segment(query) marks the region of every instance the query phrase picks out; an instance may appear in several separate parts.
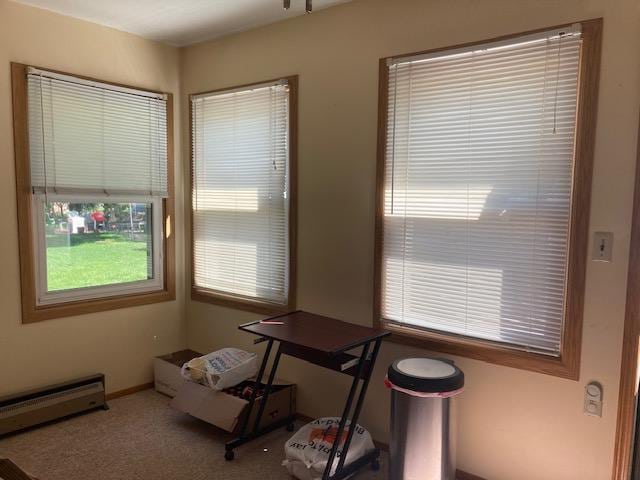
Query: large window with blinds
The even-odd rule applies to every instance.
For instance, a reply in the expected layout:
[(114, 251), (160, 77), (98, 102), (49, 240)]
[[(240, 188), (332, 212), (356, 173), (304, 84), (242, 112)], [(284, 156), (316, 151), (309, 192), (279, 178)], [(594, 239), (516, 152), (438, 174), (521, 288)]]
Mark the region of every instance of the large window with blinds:
[(585, 92), (594, 92), (598, 65), (591, 63), (597, 50), (596, 24), (588, 22), (466, 46), (386, 59), (381, 65), (384, 81), (380, 92), (384, 123), (381, 135), (378, 232), (377, 259), (378, 292), (377, 319), (401, 337), (424, 340), (428, 346), (508, 364), (511, 359), (539, 358), (542, 370), (576, 361), (567, 357), (579, 344), (581, 297), (583, 288), (590, 166), (589, 112), (596, 96), (586, 97)]
[(16, 123), (16, 143), (20, 219), (27, 222), (20, 237), (23, 278), (23, 312), (32, 319), (73, 314), (79, 305), (91, 310), (92, 301), (102, 309), (131, 303), (145, 303), (158, 299), (158, 294), (168, 293), (166, 277), (166, 237), (169, 232), (169, 205), (168, 98), (166, 94), (125, 87), (16, 64), (14, 68), (14, 112)]
[(293, 307), (294, 270), (292, 253), (295, 246), (295, 134), (296, 76), (275, 81), (191, 96), (192, 174), (192, 298), (263, 312), (286, 310)]

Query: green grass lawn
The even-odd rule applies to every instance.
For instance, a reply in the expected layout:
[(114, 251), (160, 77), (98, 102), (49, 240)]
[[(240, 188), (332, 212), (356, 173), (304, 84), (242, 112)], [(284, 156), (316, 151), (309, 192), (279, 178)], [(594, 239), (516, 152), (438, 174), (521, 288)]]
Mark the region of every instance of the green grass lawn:
[(147, 279), (147, 243), (143, 240), (131, 240), (127, 234), (109, 233), (88, 233), (71, 235), (61, 234), (53, 234), (47, 235), (47, 269), (48, 291), (54, 291), (77, 288), (114, 284)]

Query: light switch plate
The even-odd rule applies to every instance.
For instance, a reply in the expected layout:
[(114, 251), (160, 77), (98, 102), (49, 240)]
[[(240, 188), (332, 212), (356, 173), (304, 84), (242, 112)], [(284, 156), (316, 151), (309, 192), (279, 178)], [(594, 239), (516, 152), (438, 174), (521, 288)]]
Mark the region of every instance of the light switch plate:
[(595, 261), (612, 262), (613, 232), (595, 232), (594, 235), (593, 250), (592, 259)]

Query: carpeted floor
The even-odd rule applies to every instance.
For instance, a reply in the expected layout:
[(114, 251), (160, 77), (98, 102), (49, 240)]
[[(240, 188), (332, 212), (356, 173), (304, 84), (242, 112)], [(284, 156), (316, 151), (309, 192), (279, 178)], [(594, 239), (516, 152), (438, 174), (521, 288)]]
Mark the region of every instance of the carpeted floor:
[[(290, 433), (282, 429), (237, 449), (235, 461), (229, 462), (224, 461), (224, 442), (229, 438), (227, 434), (205, 423), (173, 410), (168, 406), (169, 398), (149, 389), (142, 392), (110, 401), (110, 411), (97, 411), (0, 439), (0, 457), (7, 457), (40, 480), (203, 480), (286, 479), (290, 478), (281, 463), (284, 457), (283, 446)], [(380, 480), (386, 478), (386, 459), (383, 453), (381, 470), (376, 473), (367, 468), (353, 478), (359, 480)]]

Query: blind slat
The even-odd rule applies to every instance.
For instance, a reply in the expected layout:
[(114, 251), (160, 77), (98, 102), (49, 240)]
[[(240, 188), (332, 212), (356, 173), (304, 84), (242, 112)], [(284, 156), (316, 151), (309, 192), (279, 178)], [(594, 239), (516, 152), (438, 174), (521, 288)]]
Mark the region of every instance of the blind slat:
[(287, 303), (289, 283), (288, 274), (289, 137), (289, 91), (286, 85), (280, 83), (247, 90), (235, 90), (224, 94), (200, 95), (192, 98), (193, 189), (194, 275), (196, 286), (227, 294), (279, 304)]
[(167, 137), (166, 100), (160, 95), (142, 96), (119, 89), (113, 91), (108, 85), (95, 82), (84, 84), (46, 76), (46, 72), (28, 74), (30, 164), (32, 188), (36, 191), (43, 191), (91, 194), (123, 194), (168, 196), (167, 173)]
[(491, 43), (463, 54), (427, 56), (394, 61), (389, 64), (387, 143), (385, 159), (382, 318), (401, 326), (415, 327), (505, 343), (523, 350), (559, 355), (564, 317), (569, 223), (570, 219), (577, 94), (581, 36), (576, 32), (564, 36), (555, 31), (535, 41), (517, 39), (493, 49)]

